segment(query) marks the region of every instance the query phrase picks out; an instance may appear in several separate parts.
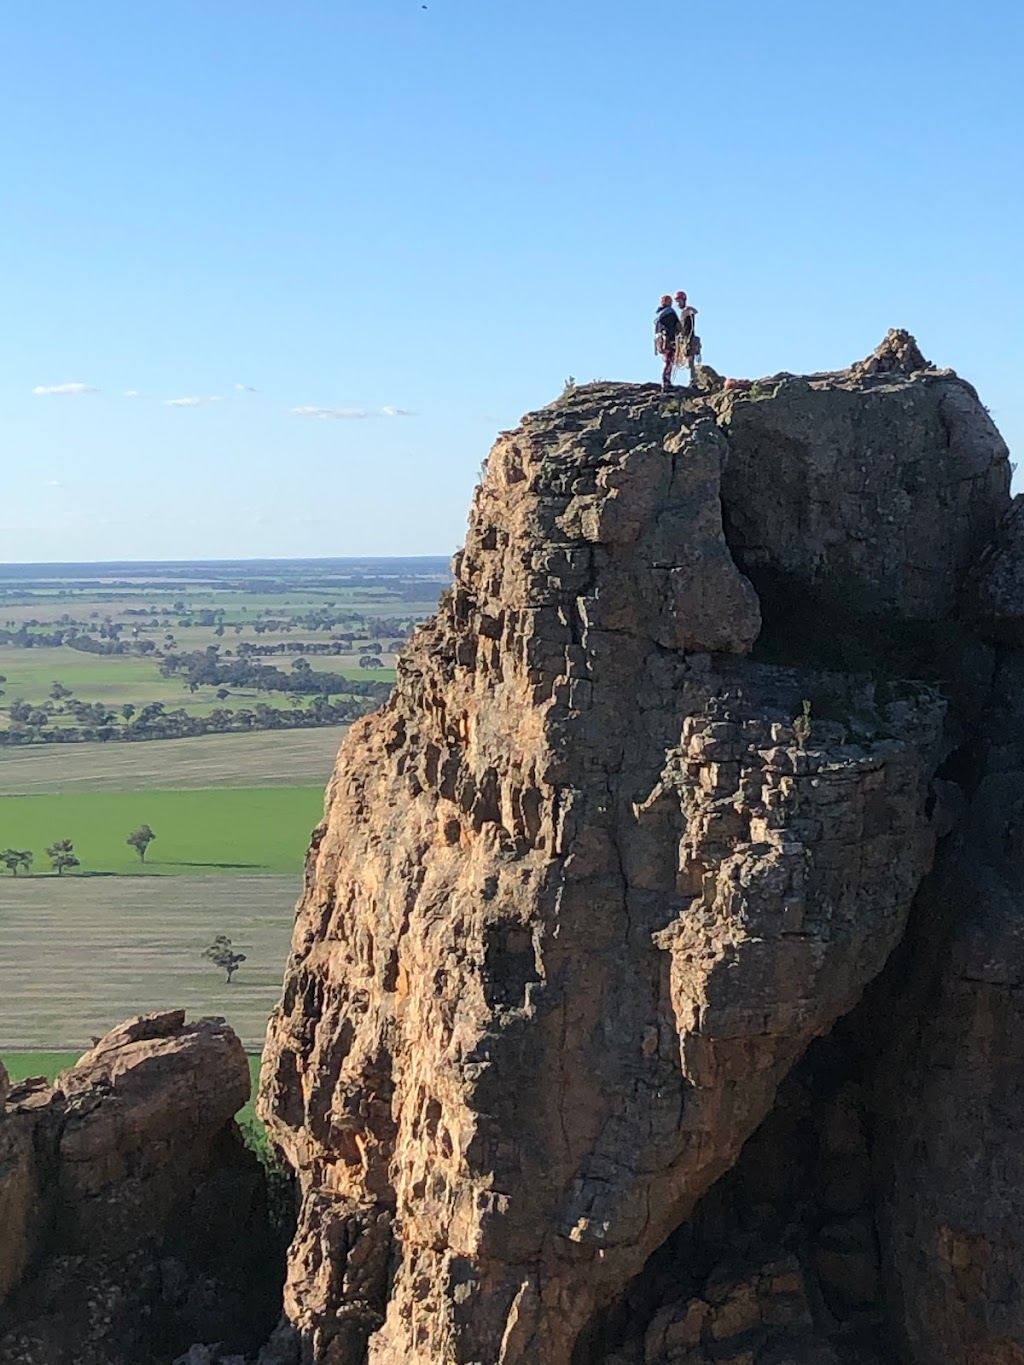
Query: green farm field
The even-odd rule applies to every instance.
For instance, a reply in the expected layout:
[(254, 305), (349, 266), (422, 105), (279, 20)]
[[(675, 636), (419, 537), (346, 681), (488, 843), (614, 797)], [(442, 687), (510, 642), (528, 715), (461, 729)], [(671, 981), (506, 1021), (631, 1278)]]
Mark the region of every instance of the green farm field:
[[(401, 643), (432, 610), (450, 577), (446, 560), (269, 561), (163, 564), (0, 566), (0, 849), (32, 850), (32, 874), (15, 877), (0, 863), (0, 1053), (14, 1076), (57, 1073), (110, 1026), (139, 1013), (184, 1007), (190, 1016), (223, 1014), (251, 1052), (261, 1048), (268, 1015), (279, 997), (309, 834), (322, 816), (323, 790), (349, 722), (384, 701)], [(201, 954), (216, 935), (225, 935), (245, 958), (231, 982)], [(323, 694), (280, 677), (308, 671), (341, 674), (359, 686)], [(50, 868), (46, 845), (70, 839), (81, 865), (59, 878)], [(142, 864), (125, 838), (144, 823), (157, 834)], [(238, 722), (212, 712), (250, 712)], [(380, 660), (381, 668), (359, 668), (366, 656)], [(76, 729), (88, 738), (68, 743)]]
[(0, 751), (0, 797), (92, 791), (148, 791), (152, 789), (283, 786), (288, 785), (323, 787), (329, 778), (337, 751), (348, 727), (341, 726), (298, 730), (206, 736), (132, 743), (93, 743), (24, 747)]
[(5, 1067), (12, 1082), (16, 1082), (42, 1076), (51, 1083), (59, 1073), (75, 1064), (81, 1054), (78, 1049), (71, 1051), (10, 1051), (5, 1053), (0, 1050), (0, 1061)]
[[(220, 701), (213, 696), (216, 689), (207, 687), (192, 695), (179, 679), (161, 677), (156, 661), (131, 656), (90, 654), (65, 647), (44, 646), (28, 648), (0, 646), (0, 671), (6, 678), (0, 712), (15, 698), (38, 704), (45, 700), (54, 681), (59, 681), (81, 701), (100, 702), (115, 708), (129, 702), (137, 707), (159, 701), (169, 708), (183, 708), (191, 714), (207, 714), (216, 707), (250, 707), (269, 698), (267, 693), (244, 689), (231, 689), (229, 697)], [(316, 672), (341, 672), (353, 680), (394, 682), (395, 668), (361, 669), (355, 655), (331, 656), (311, 655), (307, 661)], [(271, 657), (267, 662), (288, 670), (297, 654)], [(200, 649), (209, 641), (200, 637), (186, 647)]]
[[(311, 830), (322, 816), (323, 792), (320, 785), (132, 791), (109, 791), (0, 797), (0, 847), (32, 850), (35, 855), (34, 873), (47, 872), (44, 881), (57, 880), (49, 872), (44, 848), (58, 840), (72, 839), (81, 865), (58, 880), (79, 882), (105, 874), (157, 876), (242, 872), (267, 875), (300, 872)], [(125, 840), (130, 832), (143, 824), (149, 824), (157, 836), (143, 864)], [(0, 882), (0, 916), (12, 890), (13, 876)]]

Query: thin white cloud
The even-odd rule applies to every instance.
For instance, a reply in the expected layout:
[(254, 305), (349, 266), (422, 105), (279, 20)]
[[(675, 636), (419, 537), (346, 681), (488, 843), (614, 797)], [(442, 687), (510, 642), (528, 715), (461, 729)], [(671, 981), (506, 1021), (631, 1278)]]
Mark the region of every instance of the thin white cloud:
[(329, 408), (305, 405), (290, 408), (291, 415), (303, 417), (310, 417), (325, 420), (355, 420), (366, 419), (372, 415), (368, 410), (358, 409), (347, 409)]
[(51, 479), (44, 482), (43, 486), (49, 488), (59, 488), (63, 486), (60, 480), (55, 479)]
[(184, 408), (193, 408), (213, 404), (223, 400), (219, 396), (186, 396), (184, 397), (162, 400), (164, 406)]
[(235, 383), (234, 388), (236, 392), (245, 393), (257, 393), (260, 391), (252, 386), (240, 383)]
[(137, 399), (146, 398), (151, 396), (143, 392), (134, 389), (132, 390), (124, 391), (123, 396), (130, 399)]
[(361, 420), (379, 417), (388, 417), (411, 416), (411, 411), (389, 406), (373, 409), (343, 408), (331, 408), (312, 406), (297, 406), (290, 409), (291, 416), (310, 417), (322, 420)]
[(72, 382), (54, 385), (37, 385), (32, 389), (32, 393), (37, 396), (83, 396), (99, 392), (96, 388), (80, 382)]

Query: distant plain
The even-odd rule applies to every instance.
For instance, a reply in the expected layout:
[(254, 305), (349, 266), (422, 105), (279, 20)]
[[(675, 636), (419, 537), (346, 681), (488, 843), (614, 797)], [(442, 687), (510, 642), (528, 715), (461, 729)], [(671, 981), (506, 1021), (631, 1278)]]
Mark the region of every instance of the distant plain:
[[(15, 1048), (36, 1051), (81, 1049), (116, 1023), (137, 1014), (185, 1006), (191, 1016), (224, 1015), (249, 1049), (261, 1048), (268, 1014), (278, 999), (301, 878), (237, 875), (182, 878), (90, 878), (60, 884), (67, 898), (52, 893), (57, 879), (27, 878), (5, 880), (0, 908), (0, 1058)], [(223, 972), (200, 956), (215, 934), (225, 934), (247, 959), (228, 985)]]
[[(182, 1006), (193, 1015), (224, 1015), (250, 1050), (258, 1050), (279, 991), (310, 832), (322, 815), (324, 787), (348, 724), (324, 722), (317, 697), (354, 715), (380, 705), (394, 676), (395, 652), (417, 623), (430, 614), (447, 579), (446, 561), (342, 561), (162, 565), (0, 566), (0, 849), (32, 849), (34, 875), (13, 877), (0, 863), (0, 1053), (15, 1074), (54, 1073), (108, 1028), (130, 1015)], [(219, 933), (247, 958), (230, 983), (201, 953)], [(228, 669), (244, 661), (255, 686), (198, 681), (205, 657)], [(45, 847), (70, 838), (81, 865), (59, 877), (50, 871)], [(156, 833), (143, 864), (125, 839), (141, 823)], [(328, 693), (315, 680), (325, 673), (342, 676), (353, 685), (332, 681)], [(225, 717), (236, 715), (250, 728), (232, 731)], [(138, 729), (144, 707), (157, 719)], [(223, 731), (193, 733), (211, 722)]]

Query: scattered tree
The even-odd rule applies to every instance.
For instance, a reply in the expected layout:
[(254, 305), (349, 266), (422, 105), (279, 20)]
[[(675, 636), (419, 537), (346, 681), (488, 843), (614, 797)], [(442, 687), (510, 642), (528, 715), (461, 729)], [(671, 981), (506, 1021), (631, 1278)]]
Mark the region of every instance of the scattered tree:
[(74, 853), (73, 841), (69, 839), (63, 839), (47, 847), (46, 854), (50, 859), (52, 868), (56, 871), (59, 877), (68, 869), (80, 866), (80, 861)]
[(365, 654), (360, 657), (358, 661), (359, 668), (364, 669), (378, 669), (383, 667), (383, 662), (381, 658), (375, 655)]
[(0, 862), (3, 862), (14, 876), (19, 875), (19, 869), (29, 873), (33, 860), (33, 853), (29, 851), (21, 851), (9, 848), (0, 851)]
[(140, 859), (144, 864), (146, 852), (150, 843), (157, 837), (148, 824), (144, 824), (127, 835), (126, 843), (134, 848)]
[(230, 984), (233, 974), (246, 959), (246, 955), (234, 951), (231, 939), (223, 935), (218, 935), (204, 951), (201, 956), (226, 972), (226, 983)]
[(58, 680), (54, 680), (49, 691), (49, 697), (55, 701), (60, 701), (72, 695), (72, 689), (68, 688)]

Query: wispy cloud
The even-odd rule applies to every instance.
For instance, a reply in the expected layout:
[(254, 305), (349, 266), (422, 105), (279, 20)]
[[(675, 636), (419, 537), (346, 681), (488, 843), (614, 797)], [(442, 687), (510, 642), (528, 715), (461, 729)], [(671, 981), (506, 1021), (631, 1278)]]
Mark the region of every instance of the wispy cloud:
[(45, 480), (43, 486), (49, 488), (59, 488), (63, 486), (60, 480), (54, 479)]
[(124, 391), (123, 396), (130, 399), (135, 399), (146, 398), (150, 396), (144, 392), (132, 389), (133, 390)]
[(252, 386), (240, 383), (235, 383), (233, 386), (236, 392), (243, 393), (257, 393), (260, 391)]
[(32, 393), (37, 396), (83, 396), (99, 392), (96, 388), (80, 382), (71, 382), (54, 385), (37, 385), (32, 389)]
[(413, 415), (409, 410), (388, 406), (372, 409), (350, 408), (332, 408), (313, 406), (297, 406), (290, 409), (291, 416), (308, 417), (324, 420), (361, 420), (382, 417), (404, 417)]
[(222, 401), (221, 396), (187, 396), (162, 400), (164, 406), (184, 408), (193, 408), (217, 403)]

